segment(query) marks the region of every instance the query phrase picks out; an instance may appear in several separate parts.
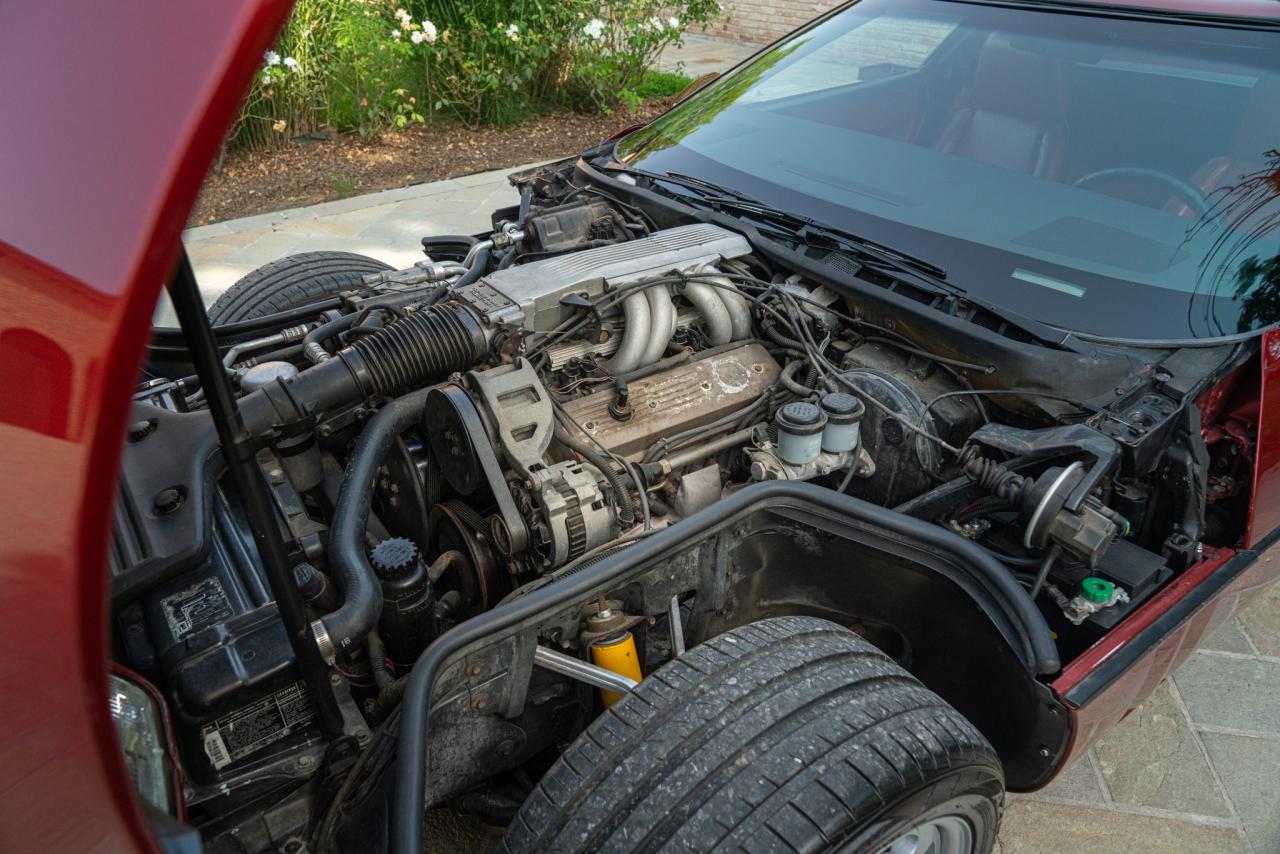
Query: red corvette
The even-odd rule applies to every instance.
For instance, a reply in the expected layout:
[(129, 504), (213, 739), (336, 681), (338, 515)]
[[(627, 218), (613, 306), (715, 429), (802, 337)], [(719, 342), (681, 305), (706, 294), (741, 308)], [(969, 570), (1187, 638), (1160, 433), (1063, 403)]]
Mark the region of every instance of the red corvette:
[[(830, 13), (710, 83), (646, 127), (516, 179), (521, 204), (494, 212), (491, 233), (423, 236), (424, 259), (405, 271), (342, 252), (295, 255), (253, 272), (206, 310), (179, 237), (203, 176), (288, 2), (90, 4), (69, 15), (50, 3), (14, 0), (1, 9), (0, 262), (0, 639), (5, 645), (0, 753), (0, 850), (421, 851), (424, 809), (443, 804), (506, 827), (504, 851), (763, 850), (986, 852), (994, 845), (1005, 791), (1037, 789), (1140, 702), (1214, 628), (1273, 580), (1278, 564), (1256, 560), (1280, 531), (1280, 6), (1263, 0), (1084, 3), (1041, 0), (863, 0)], [(167, 285), (182, 329), (151, 328), (152, 308)]]

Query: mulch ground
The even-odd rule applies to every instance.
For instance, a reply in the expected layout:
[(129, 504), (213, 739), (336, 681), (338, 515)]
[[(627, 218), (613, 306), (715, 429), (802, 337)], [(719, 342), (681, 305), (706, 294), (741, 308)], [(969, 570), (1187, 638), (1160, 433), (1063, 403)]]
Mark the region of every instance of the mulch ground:
[(666, 110), (672, 98), (648, 100), (633, 114), (587, 115), (565, 112), (550, 113), (516, 126), (469, 128), (457, 122), (385, 132), (373, 139), (363, 140), (356, 134), (340, 134), (314, 140), (292, 141), (277, 150), (229, 153), (219, 173), (208, 176), (190, 223), (200, 225), (366, 193), (569, 156), (599, 143), (626, 126), (647, 121)]

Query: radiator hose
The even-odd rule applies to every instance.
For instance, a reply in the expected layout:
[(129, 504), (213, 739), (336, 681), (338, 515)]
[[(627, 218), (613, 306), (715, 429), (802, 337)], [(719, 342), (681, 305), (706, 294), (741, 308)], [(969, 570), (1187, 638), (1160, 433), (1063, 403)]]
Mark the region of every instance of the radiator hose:
[(258, 436), (305, 421), (319, 412), (339, 409), (372, 396), (393, 397), (408, 390), (439, 382), (450, 374), (470, 368), (486, 353), (488, 344), (484, 328), (467, 308), (451, 302), (432, 306), (404, 317), (340, 350), (332, 357), (287, 379), (278, 380), (241, 399), (238, 406), (248, 432)]
[(426, 398), (431, 389), (424, 388), (394, 400), (385, 405), (361, 432), (347, 465), (341, 485), (329, 534), (328, 551), (330, 570), (342, 592), (342, 604), (338, 609), (322, 617), (313, 627), (326, 657), (331, 660), (339, 652), (345, 652), (366, 639), (380, 619), (383, 603), (381, 585), (366, 555), (365, 536), (377, 472), (389, 450), (401, 433), (422, 421)]

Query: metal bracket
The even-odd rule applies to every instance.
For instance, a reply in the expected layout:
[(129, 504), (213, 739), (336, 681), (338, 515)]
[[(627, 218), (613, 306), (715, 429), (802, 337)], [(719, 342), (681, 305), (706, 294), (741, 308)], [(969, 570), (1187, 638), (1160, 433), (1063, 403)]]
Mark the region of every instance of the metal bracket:
[(546, 467), (544, 456), (550, 444), (554, 427), (552, 402), (537, 373), (529, 362), (521, 358), (512, 365), (467, 373), (465, 383), (480, 399), (491, 420), (500, 450), (511, 466), (527, 479)]

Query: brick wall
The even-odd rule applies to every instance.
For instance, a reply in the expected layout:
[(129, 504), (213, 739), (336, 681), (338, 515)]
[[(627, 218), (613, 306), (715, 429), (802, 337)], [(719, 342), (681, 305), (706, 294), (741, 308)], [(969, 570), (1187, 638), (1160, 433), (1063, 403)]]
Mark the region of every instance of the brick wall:
[(726, 15), (706, 31), (708, 35), (754, 43), (765, 43), (770, 42), (839, 4), (837, 0), (743, 0), (721, 0)]

